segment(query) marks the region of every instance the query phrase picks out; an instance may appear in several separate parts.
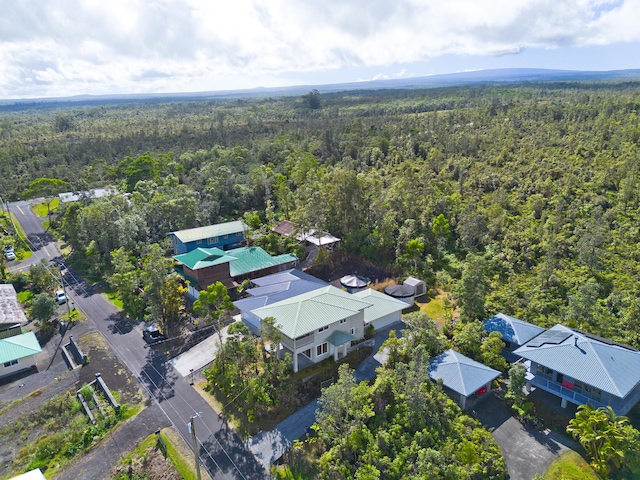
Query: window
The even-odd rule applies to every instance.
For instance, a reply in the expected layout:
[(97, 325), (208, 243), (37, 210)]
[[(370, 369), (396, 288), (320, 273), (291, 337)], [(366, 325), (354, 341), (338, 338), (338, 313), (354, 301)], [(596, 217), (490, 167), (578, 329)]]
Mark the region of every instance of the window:
[(318, 333), (320, 333), (329, 329), (329, 327), (327, 326), (323, 326), (325, 327), (322, 327), (318, 329)]
[(16, 365), (18, 364), (18, 360), (11, 360), (11, 361), (4, 363), (4, 367), (7, 368), (11, 366)]
[(343, 324), (346, 323), (346, 319), (343, 319), (339, 321), (339, 324)]
[(327, 353), (328, 351), (328, 343), (326, 342), (316, 347), (317, 349), (316, 355), (319, 356), (320, 356)]
[(311, 349), (308, 349), (304, 351), (301, 353), (307, 357), (307, 358), (311, 358)]
[(202, 239), (198, 239), (196, 243), (199, 245), (203, 244), (202, 243)]
[(210, 244), (214, 244), (217, 243), (218, 239), (218, 237), (211, 237), (208, 239), (208, 243)]
[(359, 331), (357, 329), (352, 327), (351, 330), (351, 334), (354, 335)]

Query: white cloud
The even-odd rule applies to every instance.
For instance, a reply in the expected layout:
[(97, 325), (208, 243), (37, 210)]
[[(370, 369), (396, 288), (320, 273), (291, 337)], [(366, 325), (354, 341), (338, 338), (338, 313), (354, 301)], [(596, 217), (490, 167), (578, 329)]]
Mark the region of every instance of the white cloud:
[[(501, 55), (517, 53), (526, 48), (556, 48), (640, 41), (640, 31), (637, 27), (640, 0), (447, 0), (306, 0), (238, 0), (232, 1), (184, 0), (112, 0), (105, 2), (98, 0), (0, 0), (0, 97), (69, 95), (83, 93), (206, 90), (250, 87), (278, 81), (278, 77), (291, 72), (325, 72), (348, 68), (383, 67), (424, 61), (445, 55)], [(403, 77), (407, 69), (398, 72), (397, 67), (380, 76)]]

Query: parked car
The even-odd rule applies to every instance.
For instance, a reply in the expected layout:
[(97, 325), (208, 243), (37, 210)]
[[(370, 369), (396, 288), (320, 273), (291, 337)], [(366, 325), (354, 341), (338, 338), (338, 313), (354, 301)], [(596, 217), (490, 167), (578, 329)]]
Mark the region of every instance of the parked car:
[(67, 298), (65, 292), (62, 290), (58, 290), (55, 292), (55, 296), (57, 301), (59, 305), (61, 305), (67, 302)]
[(4, 254), (5, 258), (9, 261), (12, 261), (16, 259), (16, 256), (14, 252), (12, 251), (8, 252), (5, 252)]
[(148, 343), (156, 343), (165, 340), (165, 337), (160, 330), (155, 325), (144, 327), (143, 332), (143, 339)]
[(14, 247), (11, 245), (5, 245), (3, 248), (4, 253), (15, 253), (14, 251)]

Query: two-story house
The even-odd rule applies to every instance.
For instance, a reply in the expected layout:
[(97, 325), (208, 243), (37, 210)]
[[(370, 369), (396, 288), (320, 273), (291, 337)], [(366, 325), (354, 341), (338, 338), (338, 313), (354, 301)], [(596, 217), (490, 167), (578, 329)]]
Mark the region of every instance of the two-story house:
[(245, 243), (245, 233), (248, 227), (241, 221), (232, 221), (229, 222), (206, 226), (171, 232), (167, 235), (171, 235), (174, 255), (178, 255), (187, 253), (199, 248), (218, 248), (222, 250), (227, 250), (242, 247)]
[(357, 298), (333, 286), (326, 286), (252, 311), (253, 314), (262, 320), (268, 317), (275, 317), (275, 325), (282, 334), (281, 348), (292, 354), (294, 372), (331, 356), (336, 360), (347, 354), (347, 349), (351, 341), (364, 337), (364, 310), (372, 306), (371, 302)]

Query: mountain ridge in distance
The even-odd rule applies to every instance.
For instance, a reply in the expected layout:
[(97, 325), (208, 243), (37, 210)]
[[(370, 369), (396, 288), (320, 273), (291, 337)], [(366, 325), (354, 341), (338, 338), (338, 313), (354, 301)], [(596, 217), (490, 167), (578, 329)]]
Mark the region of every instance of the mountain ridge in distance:
[(97, 103), (124, 103), (146, 101), (174, 101), (272, 97), (298, 95), (316, 89), (322, 93), (330, 93), (354, 90), (432, 88), (481, 84), (507, 84), (527, 82), (567, 82), (621, 80), (640, 80), (640, 69), (634, 69), (603, 71), (584, 71), (531, 68), (505, 68), (472, 71), (393, 79), (385, 79), (318, 85), (299, 85), (280, 87), (259, 87), (247, 89), (193, 92), (135, 94), (111, 94), (99, 95), (85, 94), (66, 97), (0, 100), (0, 108), (14, 107), (32, 108), (39, 104), (43, 106), (73, 106)]

